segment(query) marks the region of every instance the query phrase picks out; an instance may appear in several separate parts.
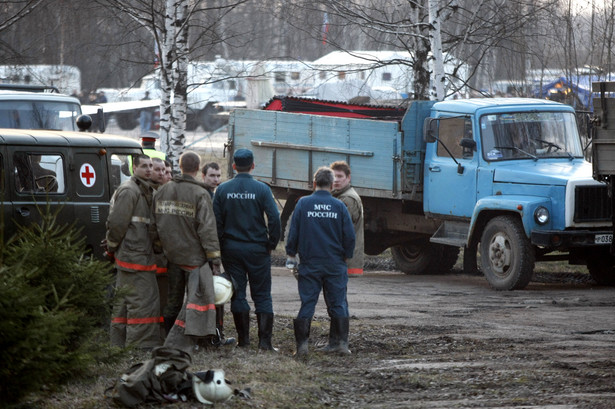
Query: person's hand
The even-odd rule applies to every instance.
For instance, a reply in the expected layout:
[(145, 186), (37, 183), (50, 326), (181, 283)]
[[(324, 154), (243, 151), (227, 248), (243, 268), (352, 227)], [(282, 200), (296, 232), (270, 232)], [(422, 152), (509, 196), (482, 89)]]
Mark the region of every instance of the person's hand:
[(114, 253), (112, 253), (107, 250), (105, 252), (104, 250), (103, 256), (105, 259), (111, 263), (114, 263), (115, 259)]
[(213, 264), (212, 267), (212, 271), (214, 275), (220, 275), (221, 271), (220, 266), (219, 264)]
[(102, 248), (103, 252), (108, 252), (107, 238), (106, 240), (106, 238), (102, 240), (101, 239), (100, 246)]

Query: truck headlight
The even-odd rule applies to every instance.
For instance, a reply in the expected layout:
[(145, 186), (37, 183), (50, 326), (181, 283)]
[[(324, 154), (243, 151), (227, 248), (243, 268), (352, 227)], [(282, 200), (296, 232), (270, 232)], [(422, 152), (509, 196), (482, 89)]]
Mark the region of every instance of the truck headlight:
[(550, 217), (549, 212), (545, 207), (540, 206), (535, 210), (534, 215), (535, 220), (539, 225), (543, 225), (547, 223), (548, 222)]

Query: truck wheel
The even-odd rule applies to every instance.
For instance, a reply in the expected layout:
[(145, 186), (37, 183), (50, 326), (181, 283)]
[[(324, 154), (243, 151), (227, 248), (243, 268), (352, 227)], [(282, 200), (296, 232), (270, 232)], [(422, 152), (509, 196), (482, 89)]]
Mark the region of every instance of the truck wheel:
[(480, 251), (481, 269), (491, 287), (497, 290), (508, 290), (523, 289), (531, 280), (533, 273), (535, 259), (534, 250), (525, 234), (522, 224), (517, 218), (510, 216), (500, 216), (489, 221), (483, 232), (480, 243)]
[(427, 240), (420, 240), (405, 243), (391, 248), (393, 258), (398, 269), (406, 274), (435, 274), (446, 273), (450, 271), (456, 262), (459, 254), (459, 248), (432, 243)]
[(116, 121), (121, 130), (132, 130), (139, 124), (137, 118), (134, 113), (115, 113)]
[(587, 263), (587, 267), (591, 276), (599, 285), (608, 286), (615, 286), (615, 261), (614, 257), (610, 255), (609, 250), (605, 249), (606, 250), (592, 251), (589, 255)]

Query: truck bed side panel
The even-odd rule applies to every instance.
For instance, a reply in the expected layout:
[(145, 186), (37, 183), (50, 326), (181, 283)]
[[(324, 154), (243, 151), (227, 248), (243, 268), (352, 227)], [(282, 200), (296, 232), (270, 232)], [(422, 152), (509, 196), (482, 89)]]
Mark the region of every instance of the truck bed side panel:
[(233, 141), (233, 149), (244, 148), (253, 149), (256, 167), (253, 172), (254, 177), (274, 186), (306, 190), (311, 189), (313, 174), (318, 167), (325, 166), (336, 160), (346, 160), (352, 168), (352, 183), (361, 195), (379, 197), (394, 197), (399, 194), (401, 183), (399, 176), (400, 169), (397, 161), (392, 160), (393, 156), (401, 154), (401, 135), (398, 122), (392, 122), (299, 114), (271, 111), (242, 109), (233, 111), (230, 120), (230, 137)]

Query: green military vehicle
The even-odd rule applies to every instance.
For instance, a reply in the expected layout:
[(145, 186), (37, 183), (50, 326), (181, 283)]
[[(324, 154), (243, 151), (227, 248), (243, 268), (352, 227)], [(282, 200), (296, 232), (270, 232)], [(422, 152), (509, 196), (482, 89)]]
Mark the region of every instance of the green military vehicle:
[(49, 205), (52, 211), (58, 211), (58, 222), (76, 225), (81, 228), (86, 238), (87, 247), (98, 257), (102, 256), (99, 246), (105, 235), (105, 224), (109, 210), (109, 203), (114, 191), (122, 182), (130, 177), (126, 170), (130, 155), (142, 153), (142, 148), (138, 141), (124, 137), (81, 132), (89, 129), (93, 122), (87, 115), (81, 116), (81, 106), (76, 98), (39, 89), (10, 89), (0, 86), (0, 179), (1, 215), (0, 224), (5, 240), (17, 232), (17, 225), (25, 225), (40, 221), (41, 213)]
[(97, 256), (101, 256), (99, 246), (105, 235), (105, 224), (109, 211), (109, 203), (115, 189), (130, 176), (121, 169), (129, 156), (141, 153), (142, 149), (137, 141), (129, 138), (89, 133), (10, 129), (0, 129), (0, 163), (2, 170), (0, 185), (2, 200), (3, 232), (5, 240), (17, 231), (17, 225), (26, 225), (40, 220), (40, 212), (49, 204), (52, 211), (59, 210), (59, 223), (74, 223), (83, 229), (87, 246)]

